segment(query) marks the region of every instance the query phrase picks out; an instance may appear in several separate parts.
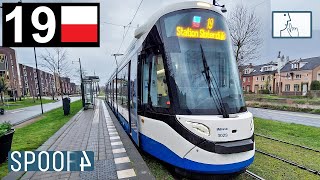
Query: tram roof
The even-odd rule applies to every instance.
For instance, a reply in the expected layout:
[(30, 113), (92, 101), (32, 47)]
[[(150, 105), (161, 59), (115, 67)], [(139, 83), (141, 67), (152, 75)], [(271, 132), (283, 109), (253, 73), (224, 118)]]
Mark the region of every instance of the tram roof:
[[(133, 40), (130, 44), (127, 49), (124, 57), (120, 60), (119, 67), (121, 67), (129, 61), (129, 57), (132, 52), (132, 49), (135, 49), (136, 46), (135, 46), (137, 42), (142, 43), (145, 34), (148, 33), (158, 20), (163, 16), (169, 13), (181, 10), (188, 9), (204, 9), (211, 10), (218, 13), (222, 15), (223, 14), (220, 9), (213, 5), (209, 3), (200, 1), (187, 1), (185, 2), (175, 3), (164, 7), (159, 10), (149, 18), (149, 20), (141, 26), (136, 29), (134, 33), (134, 37), (137, 39), (133, 39)], [(117, 72), (115, 71), (111, 74), (110, 78), (114, 76)], [(109, 78), (108, 83), (110, 80)]]
[(200, 1), (187, 1), (185, 2), (175, 3), (164, 7), (159, 10), (149, 18), (149, 20), (144, 24), (136, 29), (134, 34), (135, 38), (139, 39), (142, 35), (149, 32), (154, 25), (158, 20), (158, 19), (167, 14), (176, 11), (186, 9), (206, 9), (214, 11), (222, 15), (222, 14), (221, 10), (209, 3)]

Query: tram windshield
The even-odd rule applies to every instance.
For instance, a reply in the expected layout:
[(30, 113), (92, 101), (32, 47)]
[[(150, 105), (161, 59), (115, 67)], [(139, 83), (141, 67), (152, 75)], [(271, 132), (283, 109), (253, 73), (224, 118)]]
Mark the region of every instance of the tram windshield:
[(246, 111), (243, 95), (240, 83), (238, 70), (232, 48), (230, 36), (224, 17), (217, 13), (212, 11), (200, 9), (191, 9), (187, 10), (183, 10), (168, 14), (161, 19), (161, 25), (162, 33), (166, 55), (168, 59), (168, 68), (173, 91), (174, 97), (178, 97), (176, 104), (178, 107), (177, 114), (222, 114), (224, 108), (229, 114), (242, 112)]

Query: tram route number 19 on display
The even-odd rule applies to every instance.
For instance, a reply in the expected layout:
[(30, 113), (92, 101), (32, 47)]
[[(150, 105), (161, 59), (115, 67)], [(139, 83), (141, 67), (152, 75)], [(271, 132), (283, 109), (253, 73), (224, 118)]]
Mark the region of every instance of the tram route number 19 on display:
[(100, 47), (100, 34), (99, 30), (100, 26), (100, 7), (99, 3), (3, 3), (2, 18), (2, 24), (3, 30), (2, 32), (3, 46), (8, 47)]

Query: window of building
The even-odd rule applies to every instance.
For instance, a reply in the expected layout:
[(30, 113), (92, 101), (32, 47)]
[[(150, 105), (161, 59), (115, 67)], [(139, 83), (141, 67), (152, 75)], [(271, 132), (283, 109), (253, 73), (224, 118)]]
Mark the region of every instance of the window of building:
[(259, 79), (259, 77), (256, 77), (256, 81), (260, 80)]
[(291, 76), (288, 72), (286, 76), (288, 78), (286, 79), (291, 79)]
[(301, 74), (296, 74), (295, 77), (295, 79), (301, 79)]
[(295, 92), (299, 91), (299, 86), (300, 88), (299, 84), (294, 84), (294, 90)]
[(250, 77), (248, 77), (248, 82), (250, 82)]
[(286, 92), (290, 91), (290, 84), (286, 84), (285, 87), (285, 91), (288, 91)]
[(265, 76), (262, 76), (262, 81), (265, 81)]
[(317, 79), (319, 82), (320, 80), (320, 74), (319, 72)]
[(243, 80), (244, 84), (246, 81), (246, 77), (244, 77)]

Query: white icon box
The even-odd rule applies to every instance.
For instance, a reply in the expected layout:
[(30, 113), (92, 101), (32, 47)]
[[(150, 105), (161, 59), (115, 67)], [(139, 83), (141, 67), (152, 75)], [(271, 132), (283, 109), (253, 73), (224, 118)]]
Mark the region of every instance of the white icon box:
[(273, 25), (272, 32), (273, 38), (311, 38), (312, 36), (312, 12), (310, 11), (274, 11), (272, 14), (272, 20)]

